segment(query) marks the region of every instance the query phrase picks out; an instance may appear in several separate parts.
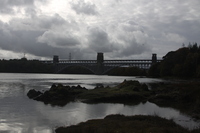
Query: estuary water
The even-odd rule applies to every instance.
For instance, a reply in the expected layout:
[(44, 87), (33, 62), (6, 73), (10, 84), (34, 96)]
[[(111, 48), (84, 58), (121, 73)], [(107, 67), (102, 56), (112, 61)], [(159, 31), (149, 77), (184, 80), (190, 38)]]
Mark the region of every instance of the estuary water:
[(72, 102), (63, 107), (47, 105), (41, 102), (36, 101), (29, 99), (26, 95), (30, 89), (34, 89), (44, 91), (50, 88), (53, 83), (61, 83), (65, 85), (75, 86), (80, 85), (89, 89), (93, 89), (96, 85), (101, 84), (105, 86), (114, 86), (126, 79), (127, 80), (137, 80), (143, 83), (159, 82), (163, 80), (157, 79), (146, 78), (132, 77), (127, 77), (87, 75), (75, 75), (59, 74), (61, 75), (53, 74), (24, 74), (0, 73), (0, 132), (7, 133), (53, 133), (56, 127), (63, 126), (68, 126), (76, 124), (92, 119), (104, 118), (106, 115), (113, 114), (136, 115), (142, 114), (143, 115), (157, 115), (169, 119), (173, 119), (177, 123), (187, 128), (191, 129), (199, 126), (200, 122), (196, 122), (189, 117), (181, 113), (177, 110), (170, 108), (166, 108), (160, 107), (154, 104), (149, 102), (143, 103), (136, 105), (110, 104), (105, 103), (97, 104), (87, 104), (79, 102)]

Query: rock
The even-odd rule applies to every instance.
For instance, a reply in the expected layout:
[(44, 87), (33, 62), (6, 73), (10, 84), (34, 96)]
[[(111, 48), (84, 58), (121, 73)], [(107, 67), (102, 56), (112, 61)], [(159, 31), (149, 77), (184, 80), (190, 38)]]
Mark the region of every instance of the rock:
[(31, 99), (33, 99), (41, 95), (42, 93), (39, 91), (37, 91), (33, 89), (31, 90), (29, 90), (28, 94), (27, 92), (27, 96)]

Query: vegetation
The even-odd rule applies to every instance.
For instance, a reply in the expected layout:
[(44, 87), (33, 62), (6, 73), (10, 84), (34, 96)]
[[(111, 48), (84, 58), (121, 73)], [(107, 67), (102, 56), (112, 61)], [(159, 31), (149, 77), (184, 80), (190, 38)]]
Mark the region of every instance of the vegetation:
[(118, 67), (114, 69), (107, 73), (108, 75), (121, 76), (146, 76), (147, 74), (145, 70), (143, 69), (141, 69), (137, 67)]
[(67, 127), (61, 127), (56, 129), (55, 132), (58, 133), (152, 133), (196, 133), (200, 131), (199, 129), (191, 131), (189, 131), (180, 126), (176, 124), (171, 120), (164, 119), (157, 116), (143, 116), (139, 115), (135, 116), (112, 115), (109, 115), (102, 119), (88, 120), (90, 121), (80, 123), (80, 124)]
[[(114, 87), (109, 87), (98, 86), (94, 89), (90, 90), (80, 86), (64, 86), (60, 84), (56, 85), (52, 85), (51, 89), (44, 92), (36, 91), (31, 89), (27, 94), (29, 98), (36, 100), (41, 101), (47, 104), (62, 106), (66, 105), (68, 102), (77, 100), (88, 103), (113, 103), (136, 104), (145, 101), (149, 101), (161, 106), (171, 107), (179, 109), (180, 111), (193, 117), (193, 118), (200, 119), (200, 88), (199, 90), (200, 83), (199, 81), (181, 82), (172, 82), (154, 83), (148, 84), (151, 86), (151, 90), (149, 90), (146, 84), (142, 84), (137, 81), (126, 81), (126, 80), (118, 85)], [(78, 124), (80, 125), (64, 128), (59, 128), (55, 131), (59, 133), (66, 132), (74, 132), (101, 133), (108, 132), (113, 133), (117, 131), (124, 132), (166, 132), (190, 132), (181, 128), (176, 125), (172, 125), (172, 128), (169, 128), (173, 121), (169, 121), (159, 118), (140, 116), (141, 117), (134, 116), (130, 118), (119, 116), (107, 118), (114, 118), (116, 119), (92, 120), (84, 124), (85, 123)], [(199, 132), (199, 129), (192, 131), (192, 133)], [(105, 131), (100, 125), (106, 126)], [(166, 124), (161, 125), (162, 121)]]
[(124, 82), (115, 87), (104, 87), (102, 86), (94, 88), (96, 89), (89, 90), (85, 88), (78, 85), (79, 86), (71, 86), (73, 87), (68, 86), (64, 86), (60, 84), (56, 85), (52, 85), (52, 87), (48, 90), (43, 93), (35, 90), (30, 90), (27, 94), (28, 97), (35, 100), (40, 101), (42, 101), (47, 104), (63, 106), (67, 104), (68, 102), (77, 100), (81, 100), (82, 102), (91, 103), (103, 103), (101, 102), (110, 103), (119, 103), (134, 104), (146, 100), (147, 95), (149, 95), (149, 91), (147, 85), (143, 84), (141, 84), (137, 81), (127, 81), (125, 80)]
[(200, 82), (194, 81), (187, 82), (183, 81), (185, 82), (173, 83), (153, 83), (151, 84), (152, 90), (153, 95), (148, 99), (149, 101), (154, 103), (160, 106), (171, 107), (176, 108), (189, 115), (195, 118), (200, 119), (200, 113), (199, 115), (200, 109), (200, 90), (199, 85), (200, 87)]
[(179, 49), (175, 51), (172, 51), (168, 53), (163, 57), (163, 61), (160, 62), (155, 64), (150, 68), (149, 73), (150, 76), (159, 77), (168, 77), (193, 78), (199, 78), (200, 76), (200, 46), (196, 45), (198, 44), (196, 43), (192, 44), (189, 44), (188, 47), (184, 47)]
[(56, 105), (63, 106), (67, 104), (68, 102), (75, 101), (75, 99), (77, 95), (86, 91), (88, 90), (84, 88), (85, 87), (77, 86), (71, 86), (73, 87), (67, 86), (63, 86), (62, 84), (58, 84), (57, 86), (54, 84), (53, 84), (50, 89), (51, 90), (46, 91), (43, 93), (39, 91), (37, 91), (33, 89), (28, 92), (27, 95), (30, 99), (33, 99), (38, 101), (42, 101), (46, 104)]
[(122, 83), (114, 87), (106, 87), (100, 86), (102, 87), (96, 87), (96, 88), (85, 92), (80, 94), (77, 98), (81, 99), (83, 102), (92, 103), (119, 103), (132, 104), (136, 104), (142, 101), (146, 101), (147, 96), (151, 95), (146, 84), (142, 84), (137, 81), (128, 81), (124, 80)]
[(41, 61), (35, 60), (27, 60), (26, 58), (22, 58), (22, 59), (5, 60), (0, 60), (0, 72), (15, 73), (53, 73), (53, 65), (46, 64), (39, 62)]

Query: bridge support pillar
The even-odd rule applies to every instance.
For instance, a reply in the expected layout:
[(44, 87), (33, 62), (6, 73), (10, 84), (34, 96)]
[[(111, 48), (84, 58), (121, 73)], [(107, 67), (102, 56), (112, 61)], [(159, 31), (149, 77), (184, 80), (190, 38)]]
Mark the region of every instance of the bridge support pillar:
[(59, 62), (59, 56), (55, 55), (53, 57), (53, 61), (54, 71), (56, 74), (57, 70), (58, 69), (60, 68), (58, 66)]
[(53, 62), (54, 64), (59, 63), (59, 56), (55, 55), (53, 57)]
[(152, 65), (156, 63), (157, 63), (157, 54), (153, 53), (155, 54), (152, 54)]
[(97, 53), (97, 64), (95, 65), (97, 65), (96, 69), (95, 74), (100, 75), (102, 75), (104, 71), (104, 66), (103, 61), (104, 63), (104, 58), (103, 53)]

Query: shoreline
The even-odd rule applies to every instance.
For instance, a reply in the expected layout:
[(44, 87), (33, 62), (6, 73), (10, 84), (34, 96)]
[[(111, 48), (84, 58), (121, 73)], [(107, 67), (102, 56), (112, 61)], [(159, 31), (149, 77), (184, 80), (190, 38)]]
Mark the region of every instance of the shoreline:
[(167, 119), (156, 116), (148, 116), (140, 115), (130, 116), (126, 116), (118, 114), (114, 115), (109, 115), (102, 119), (94, 119), (79, 123), (79, 124), (66, 127), (60, 127), (55, 130), (56, 133), (109, 133), (131, 133), (135, 132), (140, 133), (152, 132), (167, 133), (194, 133), (199, 133), (200, 129), (189, 130), (184, 128), (179, 125), (178, 125), (172, 120), (167, 120)]
[(50, 104), (54, 106), (63, 106), (72, 101), (80, 100), (85, 103), (94, 103), (92, 104), (101, 103), (117, 103), (130, 104), (134, 105), (140, 102), (149, 101), (158, 105), (162, 107), (171, 107), (177, 109), (186, 114), (200, 121), (200, 116), (199, 112), (200, 108), (200, 97), (199, 99), (200, 92), (199, 85), (200, 87), (200, 82), (195, 81), (185, 82), (174, 82), (170, 83), (166, 82), (154, 83), (147, 84), (151, 86), (151, 90), (149, 90), (146, 84), (142, 84), (137, 81), (129, 81), (123, 80), (125, 81), (114, 87), (109, 87), (99, 86), (94, 89), (90, 90), (80, 86), (64, 86), (60, 84), (56, 85), (52, 85), (52, 87), (47, 91), (43, 93), (38, 91), (36, 96), (31, 98), (35, 100), (44, 102), (46, 104)]

